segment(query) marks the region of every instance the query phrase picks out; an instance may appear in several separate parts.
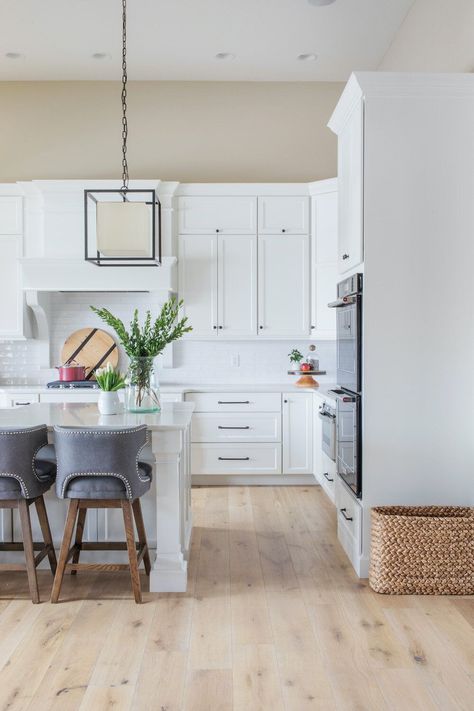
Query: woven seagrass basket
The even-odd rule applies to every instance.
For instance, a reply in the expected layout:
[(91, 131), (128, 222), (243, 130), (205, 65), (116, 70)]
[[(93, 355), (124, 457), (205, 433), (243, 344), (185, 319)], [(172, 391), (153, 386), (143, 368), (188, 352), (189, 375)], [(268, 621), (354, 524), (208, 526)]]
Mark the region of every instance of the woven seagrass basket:
[(372, 589), (379, 593), (391, 594), (438, 595), (465, 595), (474, 594), (474, 508), (431, 506), (385, 506), (372, 508), (371, 553), (369, 583)]

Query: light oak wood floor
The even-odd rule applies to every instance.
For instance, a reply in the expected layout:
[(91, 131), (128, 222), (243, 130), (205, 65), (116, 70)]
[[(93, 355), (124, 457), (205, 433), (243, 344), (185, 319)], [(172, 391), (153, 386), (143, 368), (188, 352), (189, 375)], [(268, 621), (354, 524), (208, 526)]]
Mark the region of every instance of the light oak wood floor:
[[(26, 574), (0, 573), (0, 709), (33, 711), (125, 709), (167, 711), (282, 711), (329, 710), (474, 711), (474, 602), (472, 598), (378, 596), (357, 579), (338, 544), (335, 529), (335, 512), (319, 487), (225, 487), (194, 489), (194, 524), (188, 593), (184, 594), (145, 594), (142, 607), (134, 604), (126, 574), (80, 574), (66, 579), (63, 588), (67, 603), (32, 605), (28, 598)], [(42, 599), (46, 601), (51, 585), (51, 575), (40, 573)]]

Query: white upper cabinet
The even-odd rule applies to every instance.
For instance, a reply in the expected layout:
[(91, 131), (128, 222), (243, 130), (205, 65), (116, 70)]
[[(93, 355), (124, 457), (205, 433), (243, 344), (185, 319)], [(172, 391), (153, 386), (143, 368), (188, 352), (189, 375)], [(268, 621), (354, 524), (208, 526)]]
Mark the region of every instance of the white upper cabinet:
[(257, 311), (257, 236), (248, 236), (218, 235), (218, 335), (223, 337), (230, 336), (255, 336), (257, 331), (256, 325)]
[(336, 131), (338, 135), (338, 176), (339, 200), (338, 253), (338, 260), (339, 272), (345, 272), (357, 266), (363, 262), (363, 166), (364, 144), (364, 105), (361, 99), (352, 109), (343, 126)]
[(21, 283), (19, 259), (21, 255), (21, 237), (16, 235), (0, 235), (0, 339), (14, 339), (23, 337), (23, 293), (21, 287)]
[(311, 337), (317, 339), (336, 339), (336, 318), (335, 309), (328, 308), (328, 303), (335, 300), (338, 279), (337, 248), (338, 207), (337, 179), (320, 182), (312, 185), (316, 189), (332, 189), (327, 192), (312, 195), (311, 202), (312, 209), (311, 228)]
[(23, 200), (21, 196), (4, 196), (2, 195), (0, 199), (0, 235), (18, 235), (23, 233)]
[(195, 337), (199, 335), (207, 337), (212, 336), (217, 336), (218, 329), (217, 302), (217, 235), (196, 235), (179, 237), (179, 286), (180, 298), (184, 299), (183, 315), (187, 316), (193, 329), (190, 335)]
[(232, 234), (257, 234), (257, 198), (249, 196), (188, 196), (179, 198), (179, 234), (211, 234), (215, 233)]
[(258, 240), (258, 336), (263, 337), (309, 337), (309, 235), (297, 235), (290, 237), (283, 235), (259, 235)]
[(258, 228), (259, 234), (305, 234), (309, 232), (309, 200), (308, 196), (266, 196), (258, 198)]

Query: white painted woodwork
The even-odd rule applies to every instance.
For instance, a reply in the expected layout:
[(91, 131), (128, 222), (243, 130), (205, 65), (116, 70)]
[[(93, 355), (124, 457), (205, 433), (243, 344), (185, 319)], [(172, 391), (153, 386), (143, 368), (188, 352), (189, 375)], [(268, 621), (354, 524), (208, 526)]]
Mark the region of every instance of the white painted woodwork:
[[(360, 72), (350, 78), (329, 125), (338, 134), (342, 133), (354, 110), (364, 113), (364, 152), (363, 161), (364, 231), (363, 440), (362, 550), (353, 565), (360, 574), (367, 575), (370, 548), (370, 508), (377, 505), (474, 505), (474, 489), (472, 482), (473, 440), (472, 436), (474, 377), (474, 348), (472, 312), (472, 264), (474, 256), (474, 141), (474, 76), (470, 74), (410, 74)], [(346, 219), (360, 199), (360, 186), (356, 179), (353, 185), (354, 197), (344, 199), (341, 189), (341, 214)], [(356, 550), (348, 545), (349, 526), (341, 521), (340, 539), (346, 550)]]
[(258, 235), (258, 337), (309, 337), (309, 303), (310, 299), (309, 280), (309, 235)]
[(338, 191), (339, 213), (338, 242), (338, 263), (340, 273), (344, 273), (362, 263), (363, 259), (363, 196), (364, 144), (364, 105), (362, 100), (354, 104), (342, 127), (338, 130)]
[(186, 393), (185, 398), (186, 402), (193, 402), (195, 407), (194, 412), (215, 412), (219, 413), (250, 412), (281, 412), (281, 393), (243, 392), (229, 392), (223, 391), (214, 393), (208, 392), (192, 392)]
[(21, 235), (23, 232), (23, 199), (21, 196), (13, 195), (0, 195), (0, 235)]
[(283, 393), (282, 415), (283, 429), (283, 474), (304, 474), (313, 472), (313, 439), (312, 435), (313, 421), (313, 400), (312, 393)]
[(21, 236), (15, 235), (0, 235), (0, 339), (15, 339), (23, 337), (23, 293), (21, 287), (21, 278), (19, 260), (21, 256), (22, 248)]
[(217, 235), (206, 235), (181, 235), (179, 239), (179, 258), (178, 262), (180, 298), (184, 299), (183, 315), (187, 316), (193, 328), (190, 338), (204, 335), (208, 337), (217, 337), (218, 329), (218, 305), (217, 254)]
[(265, 443), (193, 443), (191, 449), (191, 471), (193, 475), (251, 474), (256, 476), (267, 474), (281, 474), (281, 444)]
[(8, 395), (3, 399), (2, 406), (7, 407), (20, 407), (29, 405), (35, 403), (39, 403), (39, 395), (35, 393), (23, 393), (19, 394), (13, 395)]
[(305, 196), (263, 196), (258, 198), (258, 230), (259, 234), (277, 234), (281, 233), (292, 234), (307, 234), (309, 231), (309, 199), (307, 195)]
[(180, 234), (210, 234), (214, 233), (233, 234), (257, 234), (257, 198), (252, 196), (186, 196), (178, 198), (178, 229)]
[(257, 329), (257, 237), (252, 235), (219, 235), (217, 248), (218, 272), (218, 336), (223, 338), (230, 336), (255, 337)]
[(328, 308), (328, 303), (335, 300), (338, 279), (337, 250), (338, 207), (337, 180), (333, 179), (312, 184), (310, 189), (318, 192), (311, 197), (311, 339), (336, 339), (336, 317), (335, 310)]
[(335, 501), (337, 512), (337, 522), (338, 538), (346, 554), (359, 575), (364, 574), (361, 565), (362, 543), (362, 510), (360, 504), (346, 487), (340, 478), (336, 478), (335, 487)]
[(192, 442), (281, 442), (281, 413), (270, 413), (252, 412), (248, 414), (236, 413), (223, 414), (217, 413), (194, 413), (192, 421), (191, 436)]

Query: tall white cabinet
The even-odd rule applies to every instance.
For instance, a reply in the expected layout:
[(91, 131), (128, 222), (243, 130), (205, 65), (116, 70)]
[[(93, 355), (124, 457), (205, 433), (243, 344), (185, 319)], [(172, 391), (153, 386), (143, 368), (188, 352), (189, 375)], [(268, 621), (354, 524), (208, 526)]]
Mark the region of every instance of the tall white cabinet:
[[(474, 505), (473, 462), (474, 327), (472, 303), (472, 264), (474, 256), (474, 74), (410, 74), (363, 72), (352, 75), (328, 124), (338, 136), (339, 168), (339, 264), (354, 271), (361, 269), (362, 245), (364, 278), (363, 307), (362, 502), (357, 502), (339, 480), (336, 490), (339, 537), (359, 575), (367, 576), (370, 551), (370, 508), (381, 505)], [(440, 388), (449, 387), (449, 408), (442, 407)]]
[(16, 185), (5, 185), (0, 187), (0, 339), (7, 339), (12, 340), (24, 338), (26, 324), (24, 320), (24, 300), (21, 279), (20, 259), (23, 255), (23, 196), (14, 193), (19, 193)]
[(326, 305), (334, 296), (337, 278), (336, 234), (337, 186), (333, 179), (312, 184), (309, 190), (307, 185), (182, 185), (177, 200), (179, 293), (184, 302), (184, 311), (193, 327), (189, 339), (242, 339), (335, 338), (335, 320)]

